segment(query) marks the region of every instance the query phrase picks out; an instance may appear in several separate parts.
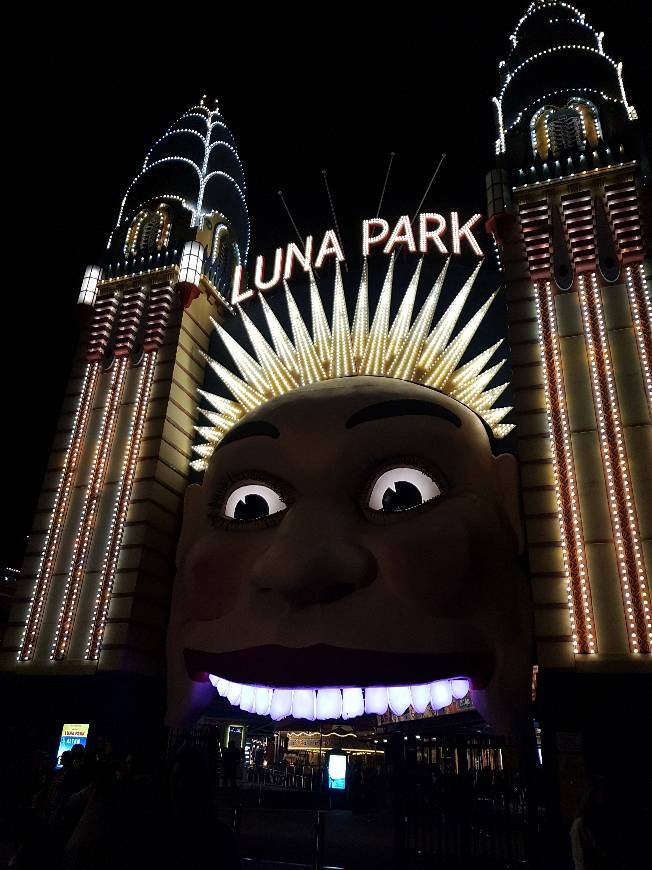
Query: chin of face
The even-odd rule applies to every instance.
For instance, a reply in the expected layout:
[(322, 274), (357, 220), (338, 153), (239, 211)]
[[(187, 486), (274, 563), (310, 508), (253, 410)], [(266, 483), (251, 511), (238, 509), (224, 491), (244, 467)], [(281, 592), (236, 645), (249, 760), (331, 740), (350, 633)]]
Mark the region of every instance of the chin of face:
[[(263, 690), (279, 690), (277, 714), (298, 710), (309, 718), (334, 718), (362, 712), (386, 688), (394, 713), (408, 700), (416, 709), (456, 691), (468, 680), (473, 704), (496, 733), (516, 734), (528, 715), (531, 674), (531, 611), (527, 582), (519, 566), (517, 535), (507, 502), (516, 503), (514, 491), (507, 493), (503, 468), (490, 454), (486, 437), (476, 417), (450, 398), (437, 396), (437, 403), (454, 410), (461, 423), (405, 416), (348, 430), (345, 422), (362, 406), (388, 399), (387, 391), (372, 384), (368, 390), (330, 390), (328, 402), (316, 401), (315, 393), (273, 404), (257, 413), (281, 432), (279, 439), (249, 438), (217, 450), (202, 486), (188, 489), (168, 637), (168, 725), (190, 727), (226, 684), (246, 687), (228, 700), (252, 712), (276, 696)], [(264, 523), (215, 518), (239, 486), (250, 486), (259, 479), (280, 498), (284, 508)], [(387, 478), (391, 497), (425, 486), (423, 502), (391, 511), (392, 498), (382, 497), (383, 510), (372, 510), (375, 490)], [(433, 395), (425, 387), (409, 395)], [(389, 400), (395, 398), (395, 386), (389, 385)]]

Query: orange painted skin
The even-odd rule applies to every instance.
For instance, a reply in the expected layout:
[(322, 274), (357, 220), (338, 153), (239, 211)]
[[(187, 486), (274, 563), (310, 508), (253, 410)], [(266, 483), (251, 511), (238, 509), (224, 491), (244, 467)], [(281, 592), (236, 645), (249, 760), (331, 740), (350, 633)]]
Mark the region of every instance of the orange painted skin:
[[(288, 393), (249, 413), (240, 424), (264, 420), (278, 431), (278, 438), (260, 434), (223, 443), (215, 451), (201, 486), (188, 486), (168, 639), (168, 723), (190, 725), (215, 694), (211, 685), (191, 678), (184, 659), (184, 649), (218, 654), (274, 644), (295, 650), (324, 644), (337, 649), (381, 652), (429, 657), (434, 671), (427, 679), (467, 676), (472, 678), (474, 703), (497, 732), (512, 733), (527, 713), (531, 668), (531, 607), (527, 582), (520, 566), (521, 537), (516, 462), (510, 455), (494, 457), (480, 417), (455, 400), (423, 386), (387, 378), (358, 376), (323, 382)], [(436, 484), (439, 495), (414, 508), (390, 513), (370, 510), (369, 495), (382, 472), (398, 467), (416, 468)], [(228, 496), (238, 487), (258, 481), (278, 494), (284, 509), (266, 518), (245, 522), (223, 517)], [(353, 414), (372, 405), (398, 401), (428, 402), (453, 413), (460, 425), (442, 417), (412, 412), (346, 427)], [(328, 664), (330, 685), (352, 684), (344, 662), (339, 672)], [(414, 682), (414, 675), (405, 671), (404, 683)], [(264, 682), (254, 672), (248, 682)]]

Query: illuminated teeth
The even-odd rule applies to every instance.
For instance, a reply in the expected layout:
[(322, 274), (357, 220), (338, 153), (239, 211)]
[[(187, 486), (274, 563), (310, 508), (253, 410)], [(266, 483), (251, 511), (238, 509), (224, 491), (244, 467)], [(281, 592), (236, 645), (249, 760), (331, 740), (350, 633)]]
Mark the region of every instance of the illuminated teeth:
[(311, 689), (299, 689), (292, 692), (292, 714), (294, 718), (300, 718), (307, 719), (311, 721), (315, 720), (315, 691)]
[(452, 690), (449, 681), (445, 680), (439, 680), (430, 684), (431, 706), (433, 710), (439, 710), (449, 705), (452, 700)]
[(290, 715), (292, 703), (292, 690), (280, 689), (273, 689), (272, 698), (270, 708), (270, 715), (273, 720), (278, 721)]
[(402, 687), (391, 687), (388, 689), (389, 705), (390, 708), (395, 715), (402, 715), (408, 708), (410, 706), (411, 700), (410, 688), (406, 686)]
[(394, 715), (403, 715), (411, 706), (415, 713), (424, 714), (429, 704), (434, 712), (450, 705), (454, 699), (460, 700), (468, 694), (470, 686), (469, 679), (461, 677), (439, 680), (426, 684), (387, 687), (381, 686), (336, 688), (338, 687), (283, 689), (277, 689), (236, 683), (210, 674), (209, 679), (219, 695), (242, 710), (264, 716), (268, 715), (276, 721), (292, 716), (297, 719), (316, 720), (350, 719), (366, 714), (384, 715), (389, 709)]
[(410, 686), (411, 704), (416, 713), (424, 713), (430, 701), (430, 687), (429, 684)]
[(342, 693), (343, 698), (342, 713), (343, 719), (353, 718), (364, 714), (364, 701), (362, 689), (358, 688), (343, 688)]

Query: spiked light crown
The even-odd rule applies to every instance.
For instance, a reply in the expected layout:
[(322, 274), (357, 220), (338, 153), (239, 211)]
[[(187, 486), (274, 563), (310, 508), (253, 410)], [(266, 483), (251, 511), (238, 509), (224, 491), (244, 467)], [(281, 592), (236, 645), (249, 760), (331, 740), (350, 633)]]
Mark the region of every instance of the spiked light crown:
[(233, 397), (227, 398), (199, 390), (211, 409), (199, 408), (210, 424), (195, 427), (205, 442), (192, 448), (199, 457), (190, 464), (196, 470), (205, 470), (213, 451), (225, 434), (248, 412), (282, 394), (324, 380), (361, 375), (395, 378), (431, 387), (460, 401), (483, 418), (498, 439), (503, 437), (515, 427), (502, 421), (512, 407), (492, 407), (509, 384), (505, 383), (486, 389), (506, 360), (487, 367), (502, 339), (462, 365), (458, 365), (498, 292), (494, 292), (456, 333), (457, 324), (480, 268), (480, 262), (439, 318), (434, 317), (450, 260), (446, 261), (416, 317), (412, 316), (424, 259), (420, 259), (394, 318), (390, 324), (395, 255), (392, 255), (371, 324), (368, 297), (368, 267), (365, 259), (352, 323), (350, 327), (340, 266), (336, 263), (333, 309), (329, 324), (314, 276), (310, 273), (311, 331), (307, 327), (286, 282), (285, 294), (292, 334), (292, 341), (261, 293), (258, 298), (263, 309), (272, 344), (263, 335), (240, 306), (239, 313), (255, 354), (255, 360), (219, 323), (212, 321), (240, 376), (206, 354), (201, 354)]

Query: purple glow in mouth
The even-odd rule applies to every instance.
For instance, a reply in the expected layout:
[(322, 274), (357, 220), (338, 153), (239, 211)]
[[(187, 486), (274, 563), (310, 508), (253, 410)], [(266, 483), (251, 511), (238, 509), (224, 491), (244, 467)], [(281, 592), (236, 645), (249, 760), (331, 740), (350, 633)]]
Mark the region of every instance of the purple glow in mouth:
[(429, 704), (433, 712), (449, 705), (454, 697), (459, 700), (467, 695), (470, 686), (469, 679), (462, 677), (440, 680), (426, 684), (407, 686), (372, 686), (363, 688), (349, 687), (338, 687), (282, 689), (236, 683), (211, 674), (209, 680), (220, 696), (225, 697), (232, 705), (249, 712), (264, 716), (269, 715), (275, 722), (292, 715), (296, 719), (317, 720), (350, 719), (367, 713), (381, 715), (389, 709), (396, 715), (402, 715), (411, 706), (416, 713), (424, 713)]

